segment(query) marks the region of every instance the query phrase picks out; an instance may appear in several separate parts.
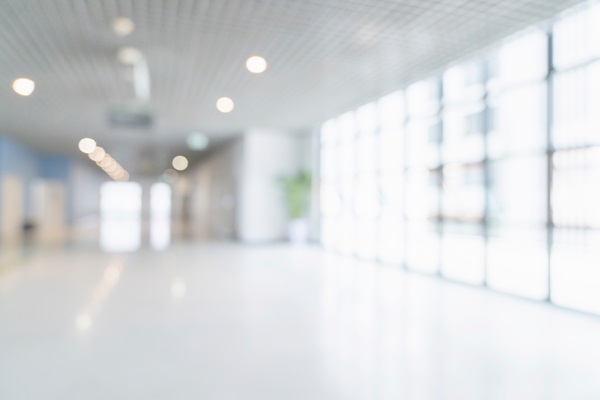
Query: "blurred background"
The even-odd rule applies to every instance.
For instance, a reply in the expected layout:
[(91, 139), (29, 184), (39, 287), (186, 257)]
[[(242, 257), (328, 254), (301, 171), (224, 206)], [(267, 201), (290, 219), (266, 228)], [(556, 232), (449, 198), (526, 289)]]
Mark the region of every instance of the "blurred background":
[[(212, 398), (385, 399), (551, 399), (600, 397), (595, 339), (600, 329), (600, 2), (569, 0), (429, 1), (179, 0), (8, 0), (0, 3), (0, 399)], [(106, 386), (96, 375), (108, 369)]]

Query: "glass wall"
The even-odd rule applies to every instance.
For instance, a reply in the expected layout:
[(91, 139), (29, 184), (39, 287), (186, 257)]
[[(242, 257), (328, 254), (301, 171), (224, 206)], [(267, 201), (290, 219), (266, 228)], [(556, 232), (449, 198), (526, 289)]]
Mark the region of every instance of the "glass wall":
[(553, 27), (554, 52), (553, 57), (555, 71), (552, 77), (553, 97), (552, 107), (553, 115), (550, 135), (552, 151), (552, 184), (550, 194), (552, 229), (552, 245), (550, 254), (551, 290), (552, 300), (559, 305), (600, 314), (600, 67), (600, 5), (596, 4), (567, 13)]
[(410, 270), (437, 275), (450, 280), (489, 287), (499, 291), (538, 300), (548, 300), (562, 306), (600, 314), (600, 110), (600, 5), (588, 3), (558, 16), (549, 30), (534, 27), (510, 38), (481, 57), (452, 66), (440, 73), (324, 123), (321, 130), (321, 236), (324, 247), (339, 253), (401, 265)]

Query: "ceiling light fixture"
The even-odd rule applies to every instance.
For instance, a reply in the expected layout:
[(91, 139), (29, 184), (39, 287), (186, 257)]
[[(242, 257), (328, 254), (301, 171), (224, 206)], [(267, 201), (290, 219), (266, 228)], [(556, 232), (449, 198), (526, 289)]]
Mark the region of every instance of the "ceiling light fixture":
[(227, 97), (222, 97), (218, 99), (216, 103), (216, 107), (219, 111), (223, 113), (227, 113), (231, 112), (234, 108), (234, 103), (232, 99)]
[(262, 57), (258, 56), (251, 56), (253, 57), (249, 57), (246, 61), (246, 66), (248, 70), (252, 73), (259, 74), (264, 72), (267, 68), (267, 64), (266, 60)]
[(192, 133), (188, 136), (187, 141), (188, 146), (191, 150), (198, 151), (204, 150), (208, 145), (209, 144), (209, 140), (206, 135), (205, 135), (201, 133), (196, 132)]
[(18, 94), (22, 96), (28, 96), (32, 94), (35, 89), (35, 82), (28, 78), (18, 78), (13, 81), (12, 87), (14, 91)]
[(79, 141), (78, 147), (80, 151), (86, 154), (89, 154), (93, 152), (96, 147), (96, 141), (90, 138), (84, 138)]
[(129, 173), (113, 158), (101, 147), (97, 146), (96, 142), (90, 138), (85, 138), (80, 140), (79, 145), (79, 149), (84, 153), (86, 153), (91, 160), (114, 180), (123, 182), (129, 180)]
[(183, 171), (188, 167), (189, 163), (186, 157), (180, 155), (173, 158), (172, 163), (173, 167), (178, 171)]
[(112, 25), (113, 32), (119, 37), (123, 37), (127, 36), (132, 33), (135, 28), (135, 24), (131, 19), (124, 17), (118, 17), (113, 20)]

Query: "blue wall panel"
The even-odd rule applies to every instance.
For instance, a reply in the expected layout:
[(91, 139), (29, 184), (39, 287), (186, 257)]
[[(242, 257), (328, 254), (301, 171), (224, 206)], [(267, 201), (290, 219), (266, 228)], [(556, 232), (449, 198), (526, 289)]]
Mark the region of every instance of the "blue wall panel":
[(9, 174), (17, 176), (22, 179), (24, 187), (24, 212), (25, 216), (30, 215), (32, 211), (32, 192), (31, 194), (32, 182), (37, 178), (59, 180), (65, 183), (67, 194), (67, 211), (68, 221), (72, 222), (72, 214), (73, 186), (70, 177), (73, 164), (71, 157), (62, 155), (56, 155), (40, 153), (21, 143), (11, 138), (0, 135), (0, 176)]

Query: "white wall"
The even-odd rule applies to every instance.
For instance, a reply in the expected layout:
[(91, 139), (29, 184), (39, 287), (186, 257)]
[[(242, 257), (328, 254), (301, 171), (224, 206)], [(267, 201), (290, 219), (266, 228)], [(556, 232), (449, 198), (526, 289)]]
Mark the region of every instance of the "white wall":
[(286, 132), (263, 129), (253, 129), (246, 132), (243, 139), (238, 202), (238, 220), (237, 229), (239, 239), (246, 242), (270, 242), (284, 239), (286, 235), (286, 227), (288, 219), (281, 190), (277, 182), (278, 176), (296, 174), (300, 168), (310, 169), (311, 139), (310, 135), (291, 134)]

